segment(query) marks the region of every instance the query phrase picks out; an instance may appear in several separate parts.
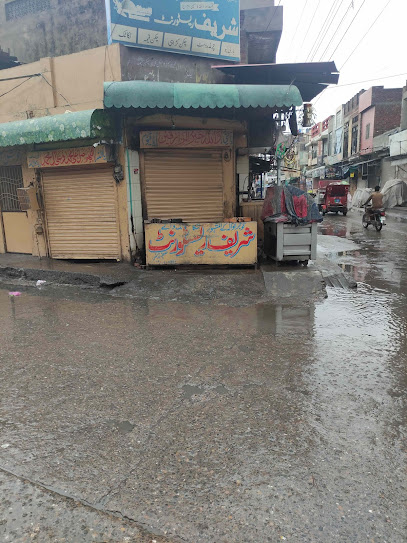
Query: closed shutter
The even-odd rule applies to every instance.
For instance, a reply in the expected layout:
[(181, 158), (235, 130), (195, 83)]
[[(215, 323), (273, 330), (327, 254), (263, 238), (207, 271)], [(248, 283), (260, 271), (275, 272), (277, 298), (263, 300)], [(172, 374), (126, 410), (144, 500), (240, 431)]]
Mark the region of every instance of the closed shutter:
[(105, 167), (99, 166), (88, 168), (69, 168), (51, 169), (43, 171), (43, 188), (49, 245), (52, 258), (61, 259), (120, 259), (120, 252), (115, 190), (112, 167)]
[(158, 218), (160, 219), (179, 218), (187, 222), (223, 222), (223, 180), (222, 151), (203, 150), (155, 150), (145, 152), (144, 161), (144, 175), (147, 210), (148, 219)]

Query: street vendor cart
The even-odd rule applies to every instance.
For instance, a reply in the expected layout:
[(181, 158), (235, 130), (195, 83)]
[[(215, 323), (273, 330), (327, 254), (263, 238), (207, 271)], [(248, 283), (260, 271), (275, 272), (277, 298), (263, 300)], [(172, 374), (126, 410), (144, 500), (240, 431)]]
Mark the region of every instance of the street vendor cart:
[(268, 189), (263, 209), (264, 233), (264, 254), (278, 262), (287, 261), (296, 261), (308, 265), (309, 260), (315, 260), (317, 256), (317, 223), (322, 221), (323, 219), (313, 198), (298, 188), (288, 186), (284, 187), (272, 187)]

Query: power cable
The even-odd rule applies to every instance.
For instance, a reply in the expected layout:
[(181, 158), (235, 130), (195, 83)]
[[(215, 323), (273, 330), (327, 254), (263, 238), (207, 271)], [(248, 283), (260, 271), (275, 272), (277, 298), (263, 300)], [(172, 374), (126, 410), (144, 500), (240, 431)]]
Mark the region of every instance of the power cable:
[(335, 53), (341, 44), (343, 40), (352, 26), (357, 17), (364, 5), (366, 1), (367, 0), (363, 0), (363, 1), (354, 17), (353, 18), (351, 22), (348, 26), (346, 30), (341, 39), (334, 50), (331, 54), (329, 60), (332, 60), (332, 58)]
[(365, 38), (371, 30), (381, 16), (389, 5), (391, 1), (392, 0), (388, 0), (387, 4), (384, 7), (376, 18), (370, 26), (366, 32), (353, 50), (340, 69), (341, 71), (343, 68), (349, 60), (353, 55)]
[(35, 77), (33, 76), (28, 76), (27, 79), (26, 79), (11, 89), (4, 93), (0, 95), (0, 98), (12, 92), (16, 89), (21, 86), (33, 78), (31, 77)]
[(48, 85), (58, 94), (64, 99), (66, 103), (65, 105), (69, 105), (72, 109), (73, 107), (69, 101), (68, 101), (66, 97), (65, 97), (47, 80), (43, 74), (41, 74), (41, 76)]
[(41, 75), (41, 73), (37, 73), (35, 74), (30, 74), (8, 78), (0, 79), (0, 82), (12, 81), (22, 79), (34, 77), (40, 77)]
[[(351, 7), (353, 7), (353, 0), (352, 0), (349, 5), (342, 18), (338, 26), (337, 27), (336, 32), (338, 32), (342, 25)], [(320, 58), (320, 60), (321, 62), (324, 56), (327, 52), (331, 44), (331, 42), (329, 42), (325, 49)]]
[[(334, 12), (336, 5), (342, 0), (334, 0), (334, 1), (323, 23), (314, 43), (313, 44), (306, 59), (306, 63), (310, 59), (311, 61), (315, 53), (315, 52), (319, 47), (325, 36), (325, 29), (333, 12)], [(331, 20), (330, 26), (332, 24)]]
[(291, 48), (291, 46), (293, 43), (297, 34), (297, 32), (299, 28), (302, 21), (303, 16), (306, 10), (309, 0), (306, 0), (298, 22), (297, 26), (290, 43), (289, 48)]
[(279, 2), (277, 6), (276, 5), (273, 13), (271, 17), (268, 25), (266, 29), (266, 33), (267, 32), (271, 24), (273, 19), (277, 12), (278, 7), (280, 7), (282, 0), (279, 0)]
[[(319, 7), (320, 3), (321, 0), (318, 0), (318, 2), (314, 12), (312, 16), (308, 27), (302, 42), (300, 48), (300, 53), (302, 50), (303, 46), (311, 28), (315, 16)], [(297, 54), (296, 59), (298, 56)]]
[(321, 48), (324, 42), (325, 37), (326, 36), (329, 36), (329, 30), (331, 29), (332, 25), (336, 19), (337, 16), (339, 12), (342, 7), (345, 0), (341, 0), (341, 3), (339, 4), (337, 9), (332, 18), (330, 23), (325, 32), (325, 36), (324, 35), (322, 38), (317, 48), (312, 56), (311, 61), (313, 61), (317, 54), (319, 49)]

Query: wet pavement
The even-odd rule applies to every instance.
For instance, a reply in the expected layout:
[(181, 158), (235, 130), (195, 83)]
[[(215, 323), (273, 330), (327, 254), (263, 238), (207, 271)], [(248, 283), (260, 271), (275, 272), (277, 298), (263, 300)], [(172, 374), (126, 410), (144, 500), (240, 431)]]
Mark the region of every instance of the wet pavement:
[[(19, 285), (20, 297), (9, 297), (10, 288), (0, 284), (0, 493), (0, 539), (6, 541), (70, 542), (185, 541), (193, 543), (302, 542), (355, 542), (397, 543), (407, 541), (406, 408), (407, 310), (407, 224), (391, 220), (381, 233), (362, 228), (360, 215), (350, 213), (348, 217), (328, 216), (320, 228), (322, 249), (330, 264), (337, 264), (358, 282), (358, 289), (328, 288), (328, 298), (308, 300), (294, 296), (236, 307), (231, 291), (229, 303), (200, 303), (198, 297), (169, 299), (112, 297), (100, 292), (48, 285), (40, 289)], [(244, 282), (238, 287), (240, 297)]]

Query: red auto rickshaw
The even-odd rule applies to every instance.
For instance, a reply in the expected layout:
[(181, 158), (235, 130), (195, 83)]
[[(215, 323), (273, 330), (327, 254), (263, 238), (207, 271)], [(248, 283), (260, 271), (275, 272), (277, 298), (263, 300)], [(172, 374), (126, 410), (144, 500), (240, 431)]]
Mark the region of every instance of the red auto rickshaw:
[(349, 185), (342, 182), (333, 182), (326, 187), (325, 197), (322, 206), (322, 211), (323, 215), (330, 212), (334, 212), (336, 213), (341, 212), (345, 217), (348, 211), (348, 195), (350, 187)]

